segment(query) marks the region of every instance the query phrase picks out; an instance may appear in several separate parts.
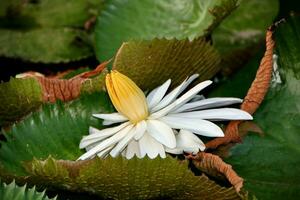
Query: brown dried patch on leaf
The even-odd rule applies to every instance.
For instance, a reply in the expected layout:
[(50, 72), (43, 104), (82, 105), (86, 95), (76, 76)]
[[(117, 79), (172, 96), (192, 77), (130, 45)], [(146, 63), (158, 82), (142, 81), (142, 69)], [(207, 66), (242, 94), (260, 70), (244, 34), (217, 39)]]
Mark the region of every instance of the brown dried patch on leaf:
[(109, 61), (101, 64), (95, 69), (91, 71), (82, 73), (72, 78), (67, 80), (61, 79), (58, 77), (46, 77), (37, 72), (24, 73), (20, 75), (16, 78), (22, 78), (33, 77), (37, 79), (42, 87), (43, 99), (44, 102), (54, 102), (57, 100), (68, 101), (72, 100), (76, 98), (80, 95), (81, 87), (83, 83), (90, 80), (89, 78), (96, 75), (100, 74), (104, 69), (108, 63)]
[[(267, 30), (266, 37), (266, 50), (264, 55), (260, 63), (255, 79), (252, 83), (245, 98), (241, 106), (241, 109), (248, 112), (248, 113), (253, 114), (257, 109), (263, 100), (269, 88), (272, 74), (273, 64), (273, 50), (276, 42), (272, 39), (273, 31), (274, 26), (272, 26)], [(225, 145), (232, 142), (236, 143), (241, 142), (241, 138), (238, 129), (239, 124), (243, 121), (231, 121), (226, 128), (225, 135), (223, 138), (217, 138), (208, 142), (206, 145), (206, 149), (215, 149), (221, 145)]]
[(189, 155), (188, 158), (192, 159), (193, 164), (200, 170), (205, 173), (216, 178), (221, 179), (225, 179), (229, 181), (233, 186), (236, 190), (238, 193), (243, 186), (243, 179), (237, 175), (237, 174), (232, 168), (232, 166), (224, 162), (219, 156), (208, 153), (203, 152), (199, 152), (196, 156)]

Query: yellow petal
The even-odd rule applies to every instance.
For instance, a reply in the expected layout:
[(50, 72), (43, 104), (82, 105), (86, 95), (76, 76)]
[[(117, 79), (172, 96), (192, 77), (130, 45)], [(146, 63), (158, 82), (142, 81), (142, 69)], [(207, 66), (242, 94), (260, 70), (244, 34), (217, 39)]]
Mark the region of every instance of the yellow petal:
[(136, 123), (148, 117), (148, 108), (146, 98), (142, 91), (131, 79), (117, 71), (113, 70), (110, 74), (107, 74), (106, 79), (106, 86), (111, 100), (113, 104), (117, 111), (127, 117), (132, 123)]

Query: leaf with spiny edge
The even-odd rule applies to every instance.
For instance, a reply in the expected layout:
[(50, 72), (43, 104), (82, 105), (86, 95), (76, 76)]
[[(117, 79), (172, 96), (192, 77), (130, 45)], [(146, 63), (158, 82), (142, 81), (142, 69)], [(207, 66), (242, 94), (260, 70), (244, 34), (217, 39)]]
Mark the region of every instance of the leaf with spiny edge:
[(24, 116), (31, 112), (32, 110), (36, 110), (41, 105), (42, 101), (42, 91), (40, 86), (37, 80), (32, 78), (24, 79), (19, 79), (11, 78), (10, 82), (0, 83), (0, 124), (1, 126), (13, 121), (20, 119), (20, 117)]
[(209, 79), (219, 71), (220, 67), (220, 57), (214, 48), (207, 42), (203, 39), (197, 39), (193, 41), (171, 39), (173, 40), (161, 39), (156, 39), (149, 41), (131, 41), (123, 43), (116, 56), (113, 64), (113, 68), (125, 74), (133, 80), (140, 87), (144, 90), (153, 89), (165, 81), (171, 79), (174, 86), (178, 85), (187, 77), (195, 73), (199, 74), (197, 81), (201, 81)]
[(123, 199), (137, 198), (144, 199), (159, 197), (182, 199), (182, 197), (190, 199), (198, 199), (204, 196), (208, 199), (240, 199), (248, 194), (237, 193), (233, 187), (229, 188), (222, 187), (204, 176), (197, 177), (189, 170), (187, 161), (181, 162), (174, 158), (169, 157), (166, 159), (157, 158), (153, 159), (146, 158), (142, 159), (135, 158), (128, 160), (122, 157), (101, 159), (97, 158), (86, 161), (74, 161), (85, 152), (79, 149), (78, 145), (82, 137), (87, 134), (90, 125), (101, 129), (101, 121), (92, 117), (93, 113), (113, 112), (106, 93), (100, 93), (80, 96), (80, 98), (69, 103), (62, 104), (61, 102), (54, 104), (43, 105), (42, 109), (38, 112), (34, 113), (19, 123), (13, 126), (12, 129), (5, 134), (7, 141), (1, 142), (0, 155), (0, 176), (6, 180), (14, 178), (19, 182), (26, 182), (40, 186), (56, 188), (74, 191), (82, 191), (92, 193), (106, 198)]
[(84, 152), (77, 147), (82, 136), (87, 134), (89, 126), (101, 127), (101, 122), (95, 119), (91, 114), (95, 113), (112, 112), (112, 106), (108, 97), (105, 92), (100, 92), (88, 95), (82, 95), (80, 98), (65, 104), (58, 102), (54, 104), (44, 104), (41, 110), (32, 114), (20, 122), (13, 125), (9, 131), (4, 134), (8, 142), (1, 142), (0, 159), (0, 163), (7, 169), (18, 175), (22, 175), (26, 174), (20, 162), (31, 160), (35, 157), (38, 159), (46, 159), (50, 154), (56, 159), (65, 159), (74, 160)]
[[(49, 103), (42, 97), (49, 94), (50, 91), (44, 91), (41, 81), (34, 77), (29, 77), (25, 78), (11, 78), (9, 82), (0, 83), (0, 126), (9, 126), (9, 125), (25, 116), (31, 112), (37, 110), (44, 103)], [(107, 73), (104, 72), (92, 78), (79, 83), (78, 87), (80, 94), (91, 93), (98, 91), (102, 91), (104, 88), (104, 78)], [(72, 84), (68, 87), (64, 85), (67, 84), (68, 80), (63, 80), (66, 82), (63, 84), (59, 83), (54, 80), (46, 83), (48, 88), (60, 88), (60, 92), (64, 93), (64, 97), (72, 91)]]
[(210, 33), (216, 25), (232, 11), (236, 8), (238, 0), (212, 0), (208, 1), (188, 0), (169, 0), (165, 1), (155, 0), (146, 0), (142, 1), (136, 0), (127, 1), (119, 0), (109, 0), (106, 4), (99, 16), (95, 29), (96, 43), (96, 52), (98, 59), (102, 61), (110, 59), (116, 54), (118, 48), (125, 42), (132, 40), (151, 40), (155, 38), (177, 39), (180, 40), (188, 39), (192, 41), (197, 38), (204, 36)]
[(40, 184), (47, 183), (48, 187), (67, 189), (71, 191), (82, 192), (87, 192), (95, 194), (106, 199), (150, 199), (159, 198), (182, 199), (200, 199), (204, 197), (206, 199), (235, 199), (246, 198), (247, 193), (236, 193), (235, 189), (222, 187), (210, 180), (205, 176), (194, 176), (192, 172), (188, 169), (188, 165), (187, 161), (179, 163), (176, 159), (169, 157), (163, 159), (159, 157), (152, 159), (146, 157), (142, 159), (135, 157), (129, 160), (125, 158), (121, 157), (114, 158), (108, 157), (104, 159), (96, 158), (91, 160), (78, 162), (61, 160), (56, 160), (50, 157), (45, 160), (38, 160), (34, 159), (31, 163), (26, 163), (27, 172), (31, 175), (28, 181), (32, 181), (36, 184)]
[(0, 181), (0, 199), (5, 200), (56, 200), (56, 197), (54, 198), (49, 199), (45, 194), (45, 191), (41, 192), (37, 192), (35, 188), (36, 187), (30, 188), (28, 188), (25, 184), (24, 186), (20, 186), (16, 185), (14, 181), (9, 184), (1, 183)]

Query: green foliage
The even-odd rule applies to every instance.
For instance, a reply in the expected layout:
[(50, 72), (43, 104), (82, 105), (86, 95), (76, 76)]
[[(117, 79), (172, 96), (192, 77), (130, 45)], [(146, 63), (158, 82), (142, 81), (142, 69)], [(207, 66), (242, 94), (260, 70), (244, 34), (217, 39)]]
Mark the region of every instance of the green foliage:
[(96, 159), (85, 161), (73, 162), (84, 152), (79, 149), (78, 145), (82, 136), (87, 134), (89, 126), (101, 127), (100, 121), (92, 118), (92, 114), (101, 112), (112, 111), (112, 108), (107, 97), (103, 92), (98, 94), (86, 95), (70, 103), (64, 105), (59, 102), (53, 105), (44, 105), (40, 112), (36, 112), (16, 125), (14, 125), (10, 131), (5, 134), (7, 141), (1, 143), (0, 156), (1, 173), (2, 178), (13, 177), (20, 181), (24, 181), (42, 186), (50, 186), (53, 188), (66, 189), (72, 191), (93, 193), (105, 198), (122, 199), (148, 199), (162, 197), (166, 197), (176, 199), (197, 199), (204, 196), (208, 199), (239, 199), (244, 195), (236, 193), (235, 189), (222, 187), (218, 185), (204, 176), (196, 177), (188, 168), (188, 162), (182, 163), (171, 157), (164, 159), (159, 158), (153, 159), (146, 158), (142, 159), (135, 158), (130, 160), (121, 157), (117, 158)]
[(113, 110), (112, 109), (106, 94), (102, 93), (87, 95), (64, 105), (60, 102), (52, 104), (43, 105), (42, 112), (36, 112), (12, 127), (5, 135), (7, 139), (7, 142), (2, 142), (0, 153), (0, 164), (2, 165), (11, 172), (18, 175), (24, 175), (25, 173), (24, 169), (21, 164), (24, 161), (30, 161), (34, 157), (38, 159), (46, 159), (50, 154), (57, 159), (64, 159), (75, 160), (84, 152), (77, 147), (82, 136), (88, 134), (88, 127), (90, 126), (101, 127), (101, 123), (91, 116), (94, 113), (104, 112)]
[[(287, 23), (283, 23), (277, 28), (275, 33), (276, 51), (278, 53), (280, 81), (273, 81), (270, 89), (263, 103), (254, 116), (255, 121), (264, 131), (264, 136), (254, 135), (248, 135), (243, 142), (243, 144), (236, 145), (231, 151), (231, 155), (226, 161), (233, 165), (238, 174), (245, 178), (245, 188), (251, 192), (253, 192), (258, 199), (297, 199), (300, 194), (300, 171), (298, 166), (300, 165), (300, 137), (299, 130), (300, 110), (299, 106), (300, 90), (299, 92), (300, 83), (299, 79), (300, 75), (300, 67), (299, 63), (300, 57), (300, 49), (297, 45), (300, 41), (299, 29), (300, 25), (300, 17), (293, 16), (287, 19)], [(229, 90), (233, 90), (244, 86), (237, 81), (238, 85), (231, 85), (230, 89), (223, 87), (224, 91)]]
[(214, 45), (218, 51), (219, 50), (222, 55), (224, 59), (225, 67), (240, 66), (244, 64), (243, 62), (249, 60), (257, 51), (257, 46), (263, 43), (265, 35), (267, 28), (271, 25), (278, 13), (279, 8), (279, 4), (278, 0), (242, 0), (239, 6), (231, 15), (227, 17), (213, 33), (213, 39)]
[(218, 71), (220, 66), (219, 64), (221, 59), (215, 49), (203, 39), (198, 39), (191, 42), (187, 40), (178, 40), (174, 39), (170, 40), (162, 39), (156, 39), (149, 41), (132, 41), (123, 43), (116, 56), (113, 64), (114, 68), (121, 72), (122, 72), (135, 81), (138, 86), (145, 90), (151, 90), (170, 78), (174, 87), (179, 84), (187, 77), (197, 72), (199, 75), (198, 81), (206, 80), (212, 77)]
[[(50, 200), (45, 194), (45, 192), (37, 192), (35, 189), (35, 187), (31, 188), (27, 188), (27, 186), (25, 185), (21, 187), (16, 185), (15, 182), (13, 182), (7, 185), (4, 183), (0, 183), (0, 199), (5, 200)], [(53, 200), (57, 199), (55, 198), (51, 199)]]
[(122, 157), (113, 158), (109, 157), (104, 159), (96, 158), (92, 160), (76, 162), (68, 161), (58, 161), (50, 157), (46, 161), (33, 160), (28, 169), (31, 179), (43, 184), (47, 183), (54, 188), (62, 188), (79, 192), (88, 192), (96, 194), (106, 199), (153, 199), (158, 198), (181, 199), (201, 199), (203, 196), (206, 199), (239, 199), (247, 194), (237, 194), (234, 188), (225, 188), (218, 185), (204, 176), (195, 177), (187, 166), (187, 162), (180, 163), (176, 159), (169, 157), (165, 159), (159, 158), (152, 159), (146, 158), (143, 159), (135, 158), (128, 160)]
[(36, 109), (40, 106), (42, 97), (41, 88), (37, 80), (32, 78), (26, 79), (19, 79), (11, 78), (10, 82), (2, 83), (0, 85), (0, 125), (4, 125), (8, 123), (16, 120), (32, 111)]
[(104, 61), (113, 57), (122, 43), (133, 39), (138, 40), (151, 40), (155, 38), (177, 39), (182, 40), (187, 38), (191, 41), (198, 37), (205, 35), (217, 24), (236, 7), (236, 0), (219, 0), (203, 1), (193, 0), (189, 1), (185, 0), (169, 0), (165, 1), (155, 0), (147, 0), (143, 1), (135, 0), (128, 1), (116, 0), (106, 2), (105, 7), (98, 18), (98, 22), (96, 25), (96, 53), (99, 60)]
[(47, 27), (66, 27), (64, 26), (82, 28), (86, 21), (91, 18), (97, 15), (103, 4), (103, 0), (74, 0), (70, 1), (52, 0), (41, 0), (36, 3), (28, 3), (24, 5), (21, 11), (21, 15), (30, 17), (35, 19), (35, 23), (40, 26)]
[(36, 29), (23, 32), (14, 30), (0, 29), (0, 46), (2, 47), (0, 50), (0, 55), (9, 57), (14, 58), (20, 58), (34, 62), (44, 62), (48, 63), (65, 62), (79, 60), (93, 55), (92, 49), (89, 45), (88, 37), (85, 31), (66, 28), (61, 28), (59, 29)]
[(0, 1), (0, 44), (2, 48), (0, 50), (0, 56), (14, 58), (18, 58), (32, 62), (53, 63), (57, 63), (81, 60), (93, 55), (93, 47), (90, 37), (84, 29), (85, 22), (96, 16), (104, 1), (88, 0), (89, 1), (81, 0), (68, 1), (52, 0), (41, 0), (39, 1)]

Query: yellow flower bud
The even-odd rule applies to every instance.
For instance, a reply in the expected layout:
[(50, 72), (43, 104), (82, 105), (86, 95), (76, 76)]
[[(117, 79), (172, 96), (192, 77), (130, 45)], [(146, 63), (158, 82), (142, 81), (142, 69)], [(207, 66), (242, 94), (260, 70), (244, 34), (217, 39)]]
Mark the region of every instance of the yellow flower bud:
[(136, 123), (147, 118), (148, 116), (148, 109), (146, 97), (142, 91), (131, 79), (117, 71), (113, 70), (111, 73), (107, 74), (106, 79), (106, 87), (111, 100), (113, 104), (117, 111), (127, 117), (132, 123)]

